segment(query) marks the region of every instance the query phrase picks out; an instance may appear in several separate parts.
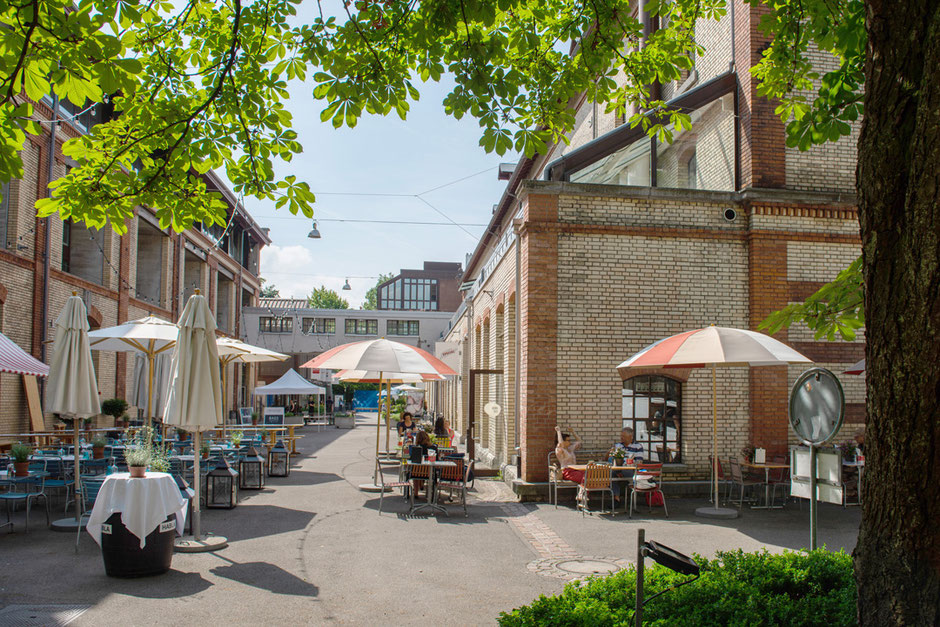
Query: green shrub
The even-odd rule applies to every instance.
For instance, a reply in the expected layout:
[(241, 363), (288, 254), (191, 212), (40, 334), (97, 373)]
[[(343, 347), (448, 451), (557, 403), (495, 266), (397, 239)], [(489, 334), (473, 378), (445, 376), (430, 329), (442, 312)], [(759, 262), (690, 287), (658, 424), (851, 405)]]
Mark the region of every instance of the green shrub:
[(117, 398), (111, 398), (102, 402), (101, 406), (101, 410), (103, 414), (112, 416), (116, 419), (120, 418), (126, 411), (128, 407), (128, 404), (125, 400)]
[(12, 445), (10, 451), (10, 455), (16, 463), (23, 463), (29, 461), (29, 458), (32, 453), (32, 449), (29, 445), (17, 442)]
[[(834, 553), (820, 549), (812, 552), (746, 553), (739, 551), (718, 553), (716, 560), (695, 557), (702, 570), (700, 580), (651, 600), (644, 608), (643, 625), (677, 626), (774, 625), (799, 626), (822, 625), (833, 627), (856, 624), (856, 593), (851, 557), (843, 552)], [(560, 595), (548, 597), (542, 595), (530, 604), (501, 614), (498, 623), (509, 627), (538, 625), (569, 626), (602, 625), (633, 625), (636, 588), (635, 570), (631, 567), (612, 575), (569, 584)], [(658, 592), (688, 579), (648, 560), (645, 575), (644, 595), (648, 598)]]

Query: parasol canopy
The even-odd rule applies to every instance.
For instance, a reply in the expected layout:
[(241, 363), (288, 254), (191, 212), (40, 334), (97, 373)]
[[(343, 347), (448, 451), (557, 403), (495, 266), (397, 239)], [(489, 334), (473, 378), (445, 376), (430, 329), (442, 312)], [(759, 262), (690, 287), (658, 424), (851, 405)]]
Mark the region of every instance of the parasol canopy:
[(454, 371), (442, 361), (418, 347), (381, 338), (342, 345), (324, 352), (301, 366), (307, 368), (322, 368), (340, 370), (345, 369), (400, 373), (449, 375), (457, 375)]
[(0, 333), (0, 372), (31, 376), (44, 377), (48, 376), (50, 369), (48, 365), (30, 355), (4, 334)]

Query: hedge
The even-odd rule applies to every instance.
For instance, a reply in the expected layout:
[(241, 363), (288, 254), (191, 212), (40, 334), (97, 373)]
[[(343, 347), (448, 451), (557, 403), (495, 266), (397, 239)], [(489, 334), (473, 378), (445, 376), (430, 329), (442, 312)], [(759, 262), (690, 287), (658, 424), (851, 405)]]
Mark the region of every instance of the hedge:
[[(835, 553), (819, 549), (811, 552), (758, 553), (719, 552), (714, 560), (694, 557), (701, 568), (701, 579), (651, 600), (644, 608), (643, 624), (663, 626), (726, 626), (775, 625), (798, 626), (824, 625), (830, 627), (856, 625), (856, 593), (851, 557), (842, 551)], [(615, 574), (568, 584), (561, 594), (549, 597), (542, 595), (531, 604), (500, 614), (499, 624), (508, 627), (537, 625), (572, 626), (633, 625), (637, 574), (632, 566)], [(644, 589), (646, 597), (688, 579), (647, 560)]]

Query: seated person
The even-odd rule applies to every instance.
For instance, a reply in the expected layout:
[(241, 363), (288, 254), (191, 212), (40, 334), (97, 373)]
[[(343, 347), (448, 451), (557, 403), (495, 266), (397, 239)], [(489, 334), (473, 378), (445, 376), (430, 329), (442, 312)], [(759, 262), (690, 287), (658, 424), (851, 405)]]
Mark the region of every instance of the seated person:
[[(620, 441), (615, 444), (611, 449), (609, 455), (609, 463), (615, 463), (615, 456), (618, 451), (623, 451), (625, 456), (624, 461), (627, 462), (631, 461), (640, 462), (644, 461), (644, 449), (641, 444), (634, 442), (634, 429), (627, 427), (621, 430)], [(615, 491), (615, 501), (619, 502), (623, 495), (627, 482), (623, 481), (616, 481), (611, 483)], [(632, 477), (634, 472), (632, 469), (612, 469), (612, 477)]]
[(402, 416), (402, 420), (397, 425), (397, 430), (400, 437), (410, 434), (419, 428), (413, 420), (413, 415), (409, 412), (405, 412)]
[[(585, 472), (570, 468), (570, 466), (576, 464), (576, 458), (575, 451), (581, 447), (582, 442), (579, 436), (572, 431), (571, 435), (562, 432), (559, 426), (556, 425), (556, 444), (555, 453), (562, 470), (562, 477), (566, 480), (574, 482), (579, 484), (583, 483)], [(572, 443), (571, 437), (575, 438)]]
[(865, 437), (865, 431), (864, 427), (860, 427), (862, 428), (857, 429), (854, 435), (854, 439), (859, 455), (864, 455)]
[(427, 432), (423, 430), (418, 430), (416, 434), (414, 446), (421, 448), (423, 456), (427, 456), (429, 450), (437, 451), (437, 445), (432, 442)]
[(449, 428), (445, 419), (441, 416), (435, 420), (434, 434), (436, 438), (446, 438), (449, 444), (453, 437), (453, 430)]

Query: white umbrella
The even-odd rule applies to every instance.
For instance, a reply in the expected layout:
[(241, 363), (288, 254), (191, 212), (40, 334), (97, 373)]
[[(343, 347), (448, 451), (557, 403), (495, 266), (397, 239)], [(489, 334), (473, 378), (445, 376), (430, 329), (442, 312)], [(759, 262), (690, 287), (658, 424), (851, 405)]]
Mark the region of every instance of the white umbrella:
[[(53, 356), (46, 388), (45, 411), (72, 416), (74, 425), (74, 463), (75, 525), (79, 525), (81, 520), (81, 501), (79, 497), (80, 463), (79, 430), (79, 418), (93, 416), (100, 413), (97, 383), (89, 345), (87, 311), (83, 300), (73, 293), (55, 322), (55, 336), (53, 344)], [(64, 524), (57, 523), (57, 527), (70, 526), (71, 520)]]
[[(307, 368), (345, 370), (362, 370), (378, 372), (380, 382), (385, 380), (385, 373), (403, 374), (456, 375), (456, 372), (439, 359), (417, 347), (381, 338), (338, 346), (315, 357), (301, 366)], [(376, 457), (378, 459), (381, 427), (381, 410), (377, 419), (376, 444)], [(373, 491), (383, 489), (375, 484), (375, 475), (372, 483), (359, 486), (364, 490)]]
[[(414, 383), (424, 381), (440, 381), (446, 378), (436, 374), (412, 374), (404, 373), (384, 372), (384, 381), (392, 383)], [(378, 383), (380, 380), (378, 371), (356, 370), (341, 370), (334, 376), (337, 380), (349, 382), (357, 382)]]
[(148, 388), (146, 414), (149, 421), (152, 416), (152, 406), (154, 371), (154, 361), (156, 356), (172, 349), (176, 341), (179, 330), (176, 324), (151, 316), (127, 322), (116, 326), (89, 332), (90, 343), (92, 349), (122, 352), (140, 352), (148, 359)]
[(718, 507), (717, 401), (716, 367), (741, 366), (760, 366), (794, 364), (811, 364), (811, 360), (784, 344), (764, 334), (748, 330), (712, 326), (686, 332), (660, 340), (638, 352), (616, 367), (625, 379), (633, 368), (662, 367), (695, 368), (712, 367), (713, 415), (713, 508), (700, 508), (696, 513), (706, 516), (721, 517), (733, 517), (736, 512)]
[[(284, 361), (288, 359), (289, 355), (245, 343), (238, 339), (227, 337), (218, 337), (217, 342), (218, 352), (223, 369), (231, 363), (238, 361), (244, 363), (255, 363), (273, 361)], [(225, 371), (223, 370), (223, 399), (226, 392)]]
[(150, 403), (151, 413), (156, 416), (162, 416), (165, 410), (172, 354), (168, 351), (156, 355), (153, 361), (153, 379), (150, 378), (150, 361), (144, 354), (139, 352), (134, 355), (134, 365), (131, 395), (127, 400), (136, 407), (146, 408), (148, 403), (148, 392), (150, 396)]
[(215, 337), (216, 323), (205, 299), (198, 291), (189, 299), (179, 319), (178, 337), (173, 354), (169, 392), (164, 418), (165, 423), (194, 433), (194, 472), (195, 494), (193, 512), (193, 541), (181, 543), (189, 550), (215, 550), (226, 545), (225, 539), (219, 537), (203, 540), (201, 536), (200, 519), (200, 501), (201, 481), (199, 460), (200, 436), (202, 431), (216, 428), (222, 421), (222, 403), (218, 348)]

